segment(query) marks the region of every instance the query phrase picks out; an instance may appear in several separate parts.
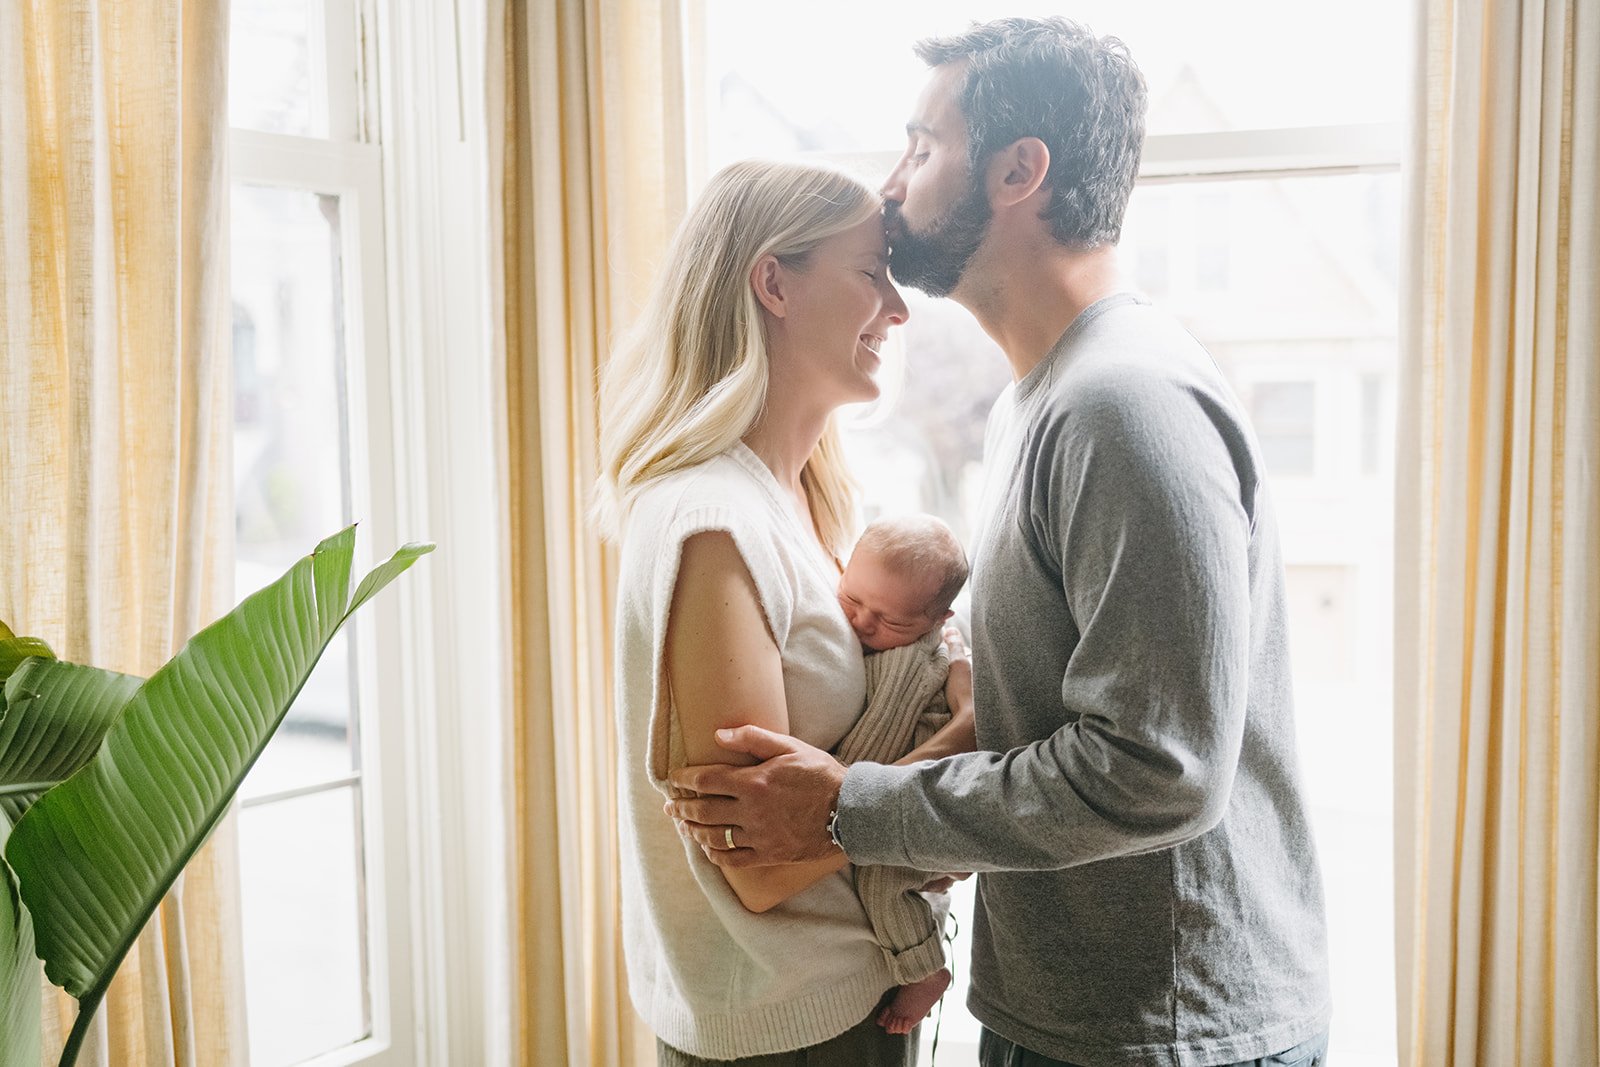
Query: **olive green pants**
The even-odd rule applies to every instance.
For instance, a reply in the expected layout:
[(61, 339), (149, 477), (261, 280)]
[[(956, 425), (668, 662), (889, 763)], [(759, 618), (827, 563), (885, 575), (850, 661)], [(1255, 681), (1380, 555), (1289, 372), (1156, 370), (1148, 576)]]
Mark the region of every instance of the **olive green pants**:
[(837, 1037), (810, 1047), (781, 1053), (753, 1056), (731, 1061), (706, 1059), (689, 1055), (659, 1040), (657, 1044), (657, 1067), (796, 1067), (915, 1067), (918, 1055), (918, 1028), (908, 1035), (892, 1035), (877, 1025), (875, 1020), (878, 1013), (876, 1009), (865, 1020)]

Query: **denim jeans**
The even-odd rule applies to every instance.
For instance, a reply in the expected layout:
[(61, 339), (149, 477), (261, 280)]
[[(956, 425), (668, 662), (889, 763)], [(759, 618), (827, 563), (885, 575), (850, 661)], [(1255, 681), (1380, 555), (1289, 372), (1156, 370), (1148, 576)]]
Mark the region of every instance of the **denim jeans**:
[[(1076, 1067), (1066, 1062), (1052, 1059), (1019, 1046), (984, 1027), (980, 1038), (979, 1053), (980, 1067)], [(1324, 1033), (1274, 1055), (1227, 1065), (1225, 1067), (1326, 1067), (1329, 1033)]]

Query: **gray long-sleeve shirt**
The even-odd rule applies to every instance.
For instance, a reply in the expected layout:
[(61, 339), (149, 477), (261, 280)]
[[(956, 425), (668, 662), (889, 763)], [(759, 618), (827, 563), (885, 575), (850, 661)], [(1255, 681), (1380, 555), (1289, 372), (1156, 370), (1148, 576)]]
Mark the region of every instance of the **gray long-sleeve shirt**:
[(1227, 1063), (1274, 1054), (1324, 1030), (1330, 1017), (1320, 879), (1296, 765), (1282, 560), (1259, 452), (1234, 396), (1205, 351), (1174, 320), (1124, 293), (1084, 310), (1043, 363), (1004, 394), (989, 420), (984, 524), (973, 554), (973, 637), (979, 752), (905, 768), (858, 764), (848, 772), (840, 799), (839, 833), (852, 861), (978, 872), (970, 1008), (989, 1029), (1046, 1056), (1086, 1065)]

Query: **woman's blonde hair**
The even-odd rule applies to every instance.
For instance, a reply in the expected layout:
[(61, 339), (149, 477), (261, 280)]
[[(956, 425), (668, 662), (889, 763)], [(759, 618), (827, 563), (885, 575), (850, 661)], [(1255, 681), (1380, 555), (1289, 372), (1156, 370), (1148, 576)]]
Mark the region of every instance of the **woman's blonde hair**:
[[(596, 496), (596, 517), (607, 536), (618, 537), (632, 501), (648, 482), (721, 455), (747, 435), (766, 404), (769, 374), (764, 320), (750, 280), (755, 263), (769, 253), (791, 269), (804, 270), (810, 253), (825, 239), (864, 222), (879, 211), (879, 199), (866, 185), (838, 171), (809, 164), (748, 161), (727, 166), (715, 176), (678, 230), (640, 320), (619, 345), (603, 371), (600, 392), (600, 474)], [(820, 539), (835, 555), (843, 551), (854, 517), (851, 482), (843, 462), (837, 428), (832, 417), (801, 475)]]

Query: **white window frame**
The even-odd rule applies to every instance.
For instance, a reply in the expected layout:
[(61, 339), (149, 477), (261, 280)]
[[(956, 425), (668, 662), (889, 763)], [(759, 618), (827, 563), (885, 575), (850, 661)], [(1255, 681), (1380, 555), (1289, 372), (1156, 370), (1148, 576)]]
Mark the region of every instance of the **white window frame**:
[[(340, 195), (353, 510), (364, 527), (357, 549), (369, 560), (407, 540), (436, 540), (440, 547), (390, 592), (385, 608), (357, 621), (360, 768), (363, 808), (370, 1036), (304, 1062), (317, 1067), (510, 1062), (511, 1018), (502, 719), (504, 715), (502, 445), (504, 424), (493, 377), (487, 308), (488, 235), (482, 94), (466, 91), (484, 80), (485, 0), (416, 5), (406, 0), (322, 0), (328, 62), (313, 65), (313, 97), (326, 99), (328, 137), (302, 137), (235, 129), (230, 132), (231, 182)], [(315, 790), (313, 786), (252, 800), (252, 805)], [(357, 92), (326, 95), (326, 86), (343, 81)]]
[[(394, 523), (377, 501), (390, 474), (362, 458), (381, 460), (384, 452), (371, 447), (376, 435), (386, 434), (392, 418), (382, 395), (387, 334), (380, 150), (374, 145), (234, 129), (230, 134), (232, 183), (298, 190), (339, 197), (349, 440), (352, 514), (367, 527), (357, 546), (363, 560), (396, 543)], [(404, 880), (393, 877), (396, 864), (404, 864), (404, 844), (387, 831), (397, 822), (392, 797), (403, 792), (401, 777), (390, 772), (389, 731), (376, 713), (400, 699), (392, 672), (378, 670), (376, 665), (395, 662), (400, 645), (399, 620), (411, 609), (404, 605), (400, 612), (376, 612), (355, 620), (358, 769), (341, 779), (248, 798), (240, 803), (246, 810), (356, 781), (361, 789), (362, 879), (367, 979), (372, 1035), (310, 1062), (327, 1065), (368, 1061), (374, 1049), (387, 1045), (395, 1023), (394, 1004), (406, 1004), (405, 990), (392, 987), (410, 973), (407, 942), (392, 937), (391, 908), (404, 912)], [(407, 596), (401, 582), (396, 595)]]
[(395, 1064), (509, 1064), (513, 1031), (508, 874), (507, 693), (508, 574), (504, 370), (495, 360), (490, 328), (487, 122), (485, 112), (487, 0), (368, 0), (377, 15), (363, 36), (376, 67), (377, 132), (382, 143), (390, 341), (387, 390), (395, 413), (391, 440), (393, 512), (405, 538), (426, 537), (440, 544), (413, 584), (418, 608), (405, 626), (397, 665), (406, 668), (408, 699), (393, 709), (398, 715), (389, 766), (403, 765), (407, 785), (399, 827), (407, 839), (408, 936), (413, 943), (410, 1016), (413, 1030)]
[[(1371, 123), (1177, 134), (1150, 134), (1145, 138), (1137, 182), (1143, 184), (1205, 180), (1267, 179), (1281, 177), (1398, 171), (1403, 153), (1403, 123)], [(831, 162), (854, 173), (887, 175), (899, 159), (900, 149), (878, 151), (802, 153), (802, 157)]]

